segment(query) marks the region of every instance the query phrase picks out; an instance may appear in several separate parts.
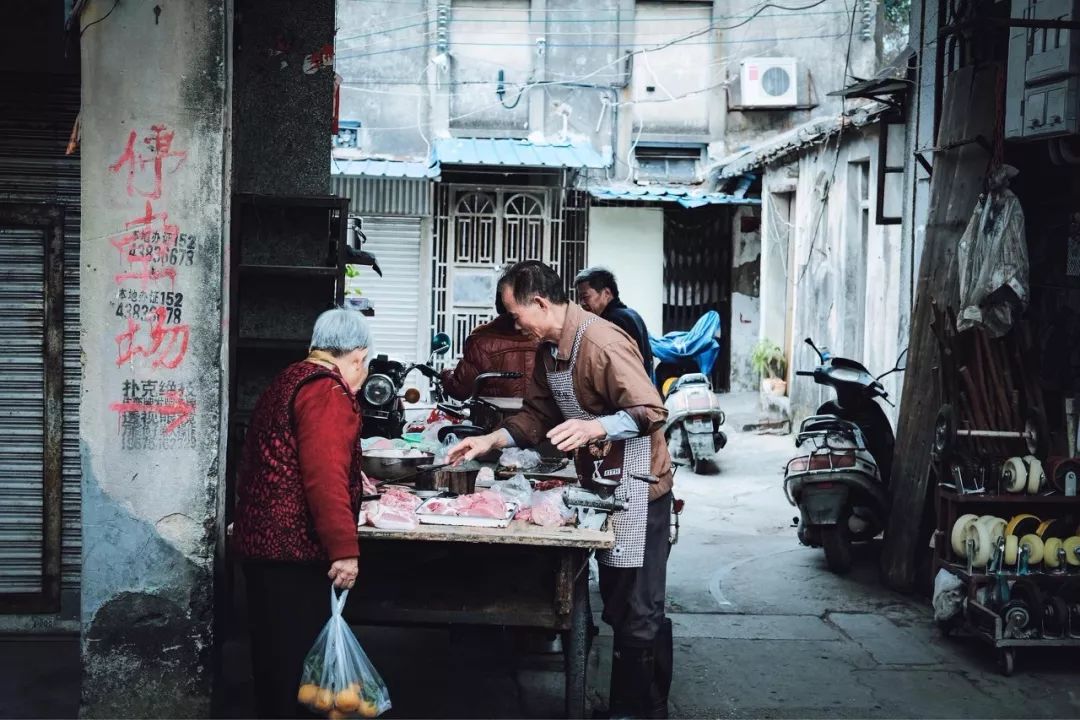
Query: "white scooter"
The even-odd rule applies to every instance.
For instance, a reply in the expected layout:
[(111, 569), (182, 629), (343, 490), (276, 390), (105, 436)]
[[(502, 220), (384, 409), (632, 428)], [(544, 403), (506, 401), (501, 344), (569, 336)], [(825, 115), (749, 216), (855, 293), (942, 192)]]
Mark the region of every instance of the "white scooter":
[(719, 471), (716, 459), (717, 452), (726, 446), (727, 436), (720, 428), (726, 419), (707, 376), (699, 372), (679, 376), (666, 391), (665, 406), (668, 411), (664, 431), (670, 453), (674, 462), (691, 466), (697, 474), (713, 474)]

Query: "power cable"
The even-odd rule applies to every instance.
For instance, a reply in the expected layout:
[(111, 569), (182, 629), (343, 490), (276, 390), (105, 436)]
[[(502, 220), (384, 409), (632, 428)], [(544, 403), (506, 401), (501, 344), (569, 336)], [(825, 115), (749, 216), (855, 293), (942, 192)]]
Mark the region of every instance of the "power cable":
[(90, 27), (102, 22), (108, 18), (119, 4), (120, 0), (115, 0), (114, 4), (106, 14), (100, 18), (87, 24), (80, 32), (79, 37), (81, 38)]

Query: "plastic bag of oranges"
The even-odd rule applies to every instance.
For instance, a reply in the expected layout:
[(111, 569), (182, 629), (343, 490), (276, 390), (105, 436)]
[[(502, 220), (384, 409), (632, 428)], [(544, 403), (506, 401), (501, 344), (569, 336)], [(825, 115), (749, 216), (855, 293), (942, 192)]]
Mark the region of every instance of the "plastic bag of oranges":
[(361, 647), (342, 615), (348, 593), (346, 589), (338, 595), (331, 584), (331, 618), (320, 633), (305, 660), (297, 700), (317, 713), (324, 713), (330, 718), (375, 718), (389, 710), (391, 705), (388, 689)]

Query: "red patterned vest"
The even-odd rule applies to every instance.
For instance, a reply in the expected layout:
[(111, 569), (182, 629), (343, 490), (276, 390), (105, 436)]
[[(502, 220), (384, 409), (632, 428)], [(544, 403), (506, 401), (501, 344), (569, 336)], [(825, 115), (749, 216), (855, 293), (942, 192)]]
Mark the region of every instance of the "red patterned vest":
[[(327, 560), (328, 554), (319, 541), (312, 515), (306, 500), (301, 478), (298, 449), (293, 417), (293, 404), (298, 393), (305, 384), (319, 378), (330, 377), (343, 386), (349, 396), (353, 396), (338, 373), (303, 360), (290, 366), (279, 374), (257, 403), (246, 435), (238, 482), (232, 547), (240, 557), (247, 559), (305, 562)], [(360, 436), (358, 432), (353, 455), (349, 486), (354, 517), (358, 514), (362, 492)]]

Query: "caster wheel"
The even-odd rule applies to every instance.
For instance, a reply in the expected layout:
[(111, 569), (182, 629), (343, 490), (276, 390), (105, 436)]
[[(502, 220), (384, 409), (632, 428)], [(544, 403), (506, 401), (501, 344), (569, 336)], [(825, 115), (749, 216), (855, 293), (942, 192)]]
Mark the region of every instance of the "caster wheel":
[(1000, 670), (1004, 676), (1009, 677), (1013, 675), (1015, 668), (1015, 652), (1012, 650), (1004, 650), (999, 651), (998, 662)]

